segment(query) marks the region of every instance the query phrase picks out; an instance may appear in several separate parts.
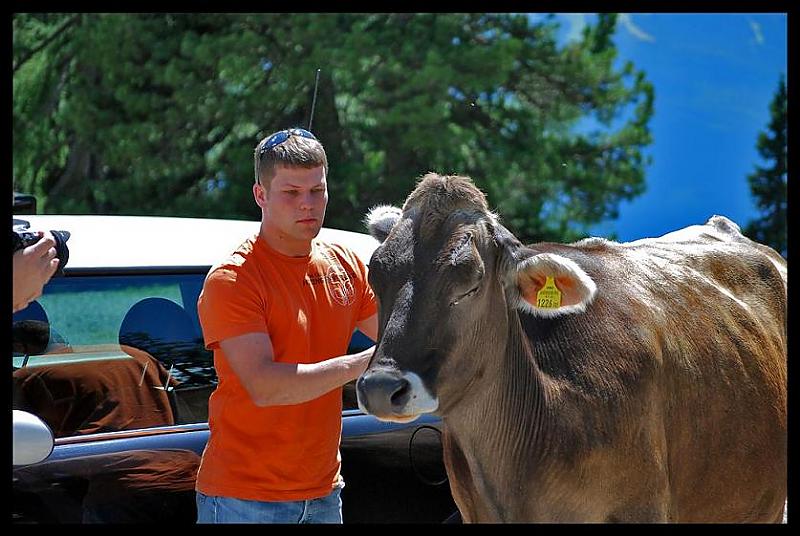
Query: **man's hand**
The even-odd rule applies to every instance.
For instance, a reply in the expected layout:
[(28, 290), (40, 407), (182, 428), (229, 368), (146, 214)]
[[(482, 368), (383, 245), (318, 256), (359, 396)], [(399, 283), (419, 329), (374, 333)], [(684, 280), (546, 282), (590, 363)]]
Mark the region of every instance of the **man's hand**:
[(42, 294), (43, 288), (58, 268), (59, 260), (56, 256), (55, 241), (50, 232), (40, 232), (42, 238), (36, 243), (14, 253), (13, 258), (13, 313), (22, 310)]
[(363, 351), (353, 355), (357, 358), (358, 374), (356, 378), (362, 376), (368, 366), (371, 359), (373, 355), (375, 350), (375, 346), (374, 345), (369, 348)]

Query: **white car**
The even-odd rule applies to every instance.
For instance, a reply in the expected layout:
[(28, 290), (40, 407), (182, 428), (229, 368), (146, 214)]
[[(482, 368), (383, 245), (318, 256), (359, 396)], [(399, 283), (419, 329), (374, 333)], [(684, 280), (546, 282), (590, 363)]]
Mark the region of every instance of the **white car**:
[[(260, 222), (169, 217), (16, 215), (15, 224), (26, 222), (32, 230), (68, 230), (69, 257), (62, 277), (52, 278), (37, 301), (14, 315), (12, 331), (15, 421), (12, 520), (18, 522), (195, 522), (194, 476), (208, 436), (207, 401), (217, 382), (211, 351), (205, 350), (195, 305), (207, 271), (247, 237), (258, 232)], [(403, 425), (382, 422), (358, 410), (352, 382), (345, 387), (343, 397), (342, 473), (347, 484), (343, 492), (344, 522), (441, 522), (455, 511), (441, 457), (440, 421), (434, 416)], [(319, 237), (348, 245), (367, 263), (378, 242), (367, 234), (324, 228)], [(353, 352), (374, 343), (357, 330), (350, 344)]]

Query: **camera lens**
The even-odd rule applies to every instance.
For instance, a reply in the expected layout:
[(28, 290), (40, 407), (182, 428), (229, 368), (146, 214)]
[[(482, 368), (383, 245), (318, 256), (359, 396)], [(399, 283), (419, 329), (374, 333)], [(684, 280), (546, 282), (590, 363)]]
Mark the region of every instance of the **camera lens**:
[(53, 277), (59, 276), (63, 276), (63, 270), (69, 258), (69, 251), (66, 243), (70, 236), (70, 232), (59, 230), (51, 230), (50, 232), (53, 236), (56, 243), (55, 247), (56, 251), (56, 256), (59, 260), (59, 265)]

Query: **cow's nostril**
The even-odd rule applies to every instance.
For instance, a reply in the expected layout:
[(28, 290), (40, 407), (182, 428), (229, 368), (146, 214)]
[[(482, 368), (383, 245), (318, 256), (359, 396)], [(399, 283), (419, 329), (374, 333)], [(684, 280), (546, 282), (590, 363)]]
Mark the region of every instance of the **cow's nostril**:
[(411, 384), (405, 379), (400, 379), (397, 387), (390, 397), (390, 403), (392, 407), (399, 408), (403, 408), (408, 403), (411, 392)]

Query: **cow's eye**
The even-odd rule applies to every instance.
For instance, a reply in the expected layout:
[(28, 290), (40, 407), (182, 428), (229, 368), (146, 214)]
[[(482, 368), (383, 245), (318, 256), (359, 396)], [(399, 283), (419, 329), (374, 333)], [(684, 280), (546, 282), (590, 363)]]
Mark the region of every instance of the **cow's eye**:
[(451, 307), (456, 305), (458, 304), (463, 300), (471, 296), (476, 293), (479, 289), (479, 285), (464, 294), (460, 296), (450, 303)]

